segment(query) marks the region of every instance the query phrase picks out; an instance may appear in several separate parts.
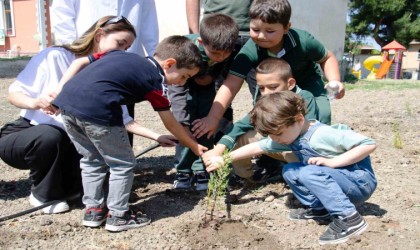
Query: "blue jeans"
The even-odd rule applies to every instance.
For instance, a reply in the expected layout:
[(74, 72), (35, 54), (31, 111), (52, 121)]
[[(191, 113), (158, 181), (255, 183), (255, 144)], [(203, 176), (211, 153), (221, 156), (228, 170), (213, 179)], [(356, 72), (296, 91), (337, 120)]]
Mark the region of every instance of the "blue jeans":
[(110, 171), (109, 186), (109, 191), (107, 199), (107, 205), (111, 215), (121, 217), (129, 209), (128, 202), (134, 176), (133, 171), (136, 166), (136, 161), (129, 141), (127, 132), (124, 127), (114, 126), (104, 126), (79, 119), (69, 114), (63, 112), (62, 116), (66, 130), (74, 144), (78, 152), (83, 156), (80, 161), (80, 165), (82, 172), (82, 180), (84, 191), (83, 202), (87, 208), (100, 207), (104, 202), (104, 193), (103, 186), (108, 170)]
[(377, 182), (372, 170), (369, 156), (363, 160), (351, 166), (342, 168), (332, 168), (324, 166), (310, 165), (305, 165), (300, 162), (286, 164), (283, 168), (283, 176), (285, 180), (291, 188), (294, 194), (301, 203), (314, 209), (321, 209), (325, 208), (331, 215), (347, 216), (356, 211), (355, 204), (360, 204), (368, 199), (376, 188)]

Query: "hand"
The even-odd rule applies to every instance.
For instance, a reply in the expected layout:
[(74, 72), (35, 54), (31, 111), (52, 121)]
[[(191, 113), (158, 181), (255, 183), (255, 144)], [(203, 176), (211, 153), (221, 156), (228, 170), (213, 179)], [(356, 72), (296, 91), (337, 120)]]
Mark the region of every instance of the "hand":
[(345, 87), (343, 83), (342, 82), (338, 82), (339, 86), (338, 92), (336, 96), (335, 97), (336, 99), (340, 99), (344, 97), (345, 93)]
[(48, 95), (44, 95), (37, 98), (31, 100), (33, 101), (28, 106), (32, 109), (44, 109), (49, 107), (51, 103), (54, 99), (53, 99)]
[(156, 141), (159, 142), (160, 146), (165, 147), (171, 147), (176, 146), (177, 142), (178, 142), (177, 138), (172, 135), (162, 135), (158, 137)]
[(199, 138), (205, 134), (208, 133), (207, 138), (210, 139), (216, 131), (218, 126), (218, 121), (209, 117), (203, 117), (205, 118), (195, 120), (192, 124), (193, 126), (191, 130), (192, 130), (193, 134), (194, 137)]
[(60, 113), (59, 109), (58, 109), (52, 105), (50, 105), (47, 107), (42, 109), (43, 112), (49, 115), (58, 115)]
[(208, 150), (208, 148), (203, 146), (199, 144), (197, 144), (197, 148), (193, 149), (192, 147), (191, 149), (196, 155), (202, 157), (200, 156), (204, 154), (204, 152)]
[(206, 152), (202, 155), (203, 162), (206, 162), (204, 161), (208, 160), (213, 157), (222, 156), (224, 151), (226, 148), (226, 146), (222, 144), (217, 144), (214, 148)]
[(335, 161), (334, 158), (317, 157), (313, 157), (308, 159), (308, 164), (320, 166), (325, 166), (333, 168), (336, 167)]
[(206, 167), (206, 171), (208, 172), (215, 171), (220, 167), (224, 165), (224, 161), (222, 156), (216, 156), (214, 157), (208, 158), (208, 159), (204, 161), (204, 163)]

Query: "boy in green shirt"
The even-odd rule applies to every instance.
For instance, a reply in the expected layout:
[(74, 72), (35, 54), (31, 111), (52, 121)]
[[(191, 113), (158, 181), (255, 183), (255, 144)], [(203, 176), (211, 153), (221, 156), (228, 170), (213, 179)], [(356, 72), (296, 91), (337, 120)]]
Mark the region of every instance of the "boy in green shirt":
[[(314, 97), (309, 91), (303, 90), (296, 85), (296, 81), (293, 77), (290, 65), (282, 59), (276, 58), (268, 58), (261, 62), (256, 69), (256, 73), (257, 87), (254, 102), (260, 95), (266, 95), (282, 91), (292, 91), (298, 94), (304, 98), (308, 112), (305, 116), (308, 119), (319, 119), (318, 111)], [(251, 158), (246, 158), (233, 163), (233, 167), (236, 175), (250, 182), (263, 183), (263, 182), (274, 181), (281, 178), (281, 164), (277, 161), (288, 162), (298, 161), (293, 154), (286, 153), (284, 154), (270, 154), (259, 157), (256, 162), (258, 169), (254, 171)], [(264, 137), (257, 133), (251, 124), (249, 114), (235, 123), (232, 129), (220, 139), (218, 143), (213, 149), (206, 152), (202, 156), (204, 160), (213, 156), (221, 156), (226, 149), (231, 150), (235, 150), (250, 143), (260, 140)]]
[(208, 136), (213, 134), (223, 111), (231, 102), (240, 89), (245, 78), (250, 70), (255, 67), (263, 60), (269, 57), (275, 57), (282, 58), (290, 64), (293, 74), (296, 78), (296, 82), (299, 87), (310, 92), (314, 95), (320, 115), (319, 120), (325, 124), (329, 124), (331, 120), (331, 111), (329, 101), (326, 94), (319, 65), (323, 71), (326, 78), (329, 82), (338, 82), (339, 88), (336, 98), (339, 99), (344, 96), (344, 85), (340, 82), (340, 77), (338, 63), (333, 54), (329, 51), (317, 40), (312, 35), (305, 31), (290, 28), (291, 6), (287, 0), (254, 0), (251, 6), (249, 14), (251, 19), (250, 26), (250, 34), (251, 38), (244, 46), (235, 58), (230, 69), (230, 73), (218, 92), (211, 110), (208, 116), (195, 123), (193, 129), (194, 135), (199, 137), (208, 132)]

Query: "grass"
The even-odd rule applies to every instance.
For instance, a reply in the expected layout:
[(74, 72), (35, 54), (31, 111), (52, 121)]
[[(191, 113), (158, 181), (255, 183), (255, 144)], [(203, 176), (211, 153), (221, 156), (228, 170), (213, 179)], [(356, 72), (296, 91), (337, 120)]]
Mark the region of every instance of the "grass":
[(4, 58), (0, 57), (0, 61), (11, 61), (26, 60), (30, 60), (32, 56), (17, 56), (19, 57), (8, 58)]
[(353, 84), (351, 84), (345, 83), (346, 90), (360, 89), (361, 90), (394, 90), (396, 91), (404, 89), (419, 89), (420, 87), (420, 81), (416, 80), (375, 80), (369, 81), (365, 80), (361, 80)]

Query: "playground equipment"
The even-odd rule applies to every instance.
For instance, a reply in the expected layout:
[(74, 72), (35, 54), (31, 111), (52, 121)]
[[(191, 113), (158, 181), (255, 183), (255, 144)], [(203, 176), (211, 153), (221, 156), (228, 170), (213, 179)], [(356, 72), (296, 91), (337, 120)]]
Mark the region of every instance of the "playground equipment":
[(380, 57), (379, 55), (377, 56), (373, 56), (366, 58), (364, 62), (363, 61), (363, 65), (366, 69), (370, 71), (369, 75), (365, 79), (372, 80), (376, 79), (376, 75), (378, 71), (378, 68), (375, 68), (375, 65), (380, 64), (382, 64), (383, 60), (381, 55)]
[[(394, 40), (394, 41), (382, 47), (382, 56), (372, 56), (367, 58), (363, 63), (365, 68), (371, 72), (366, 78), (372, 80), (375, 79), (380, 79), (385, 78), (389, 70), (391, 76), (395, 79), (400, 79), (401, 75), (401, 69), (403, 52), (406, 48)], [(392, 59), (389, 58), (390, 50), (393, 50), (394, 54)], [(375, 68), (375, 64), (380, 64), (379, 68)]]

